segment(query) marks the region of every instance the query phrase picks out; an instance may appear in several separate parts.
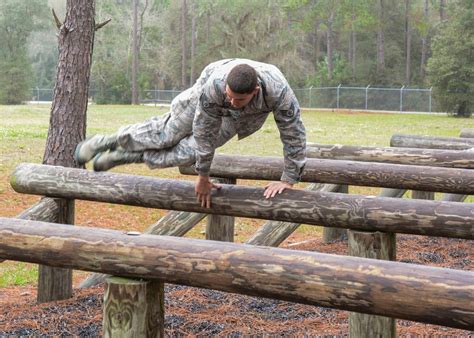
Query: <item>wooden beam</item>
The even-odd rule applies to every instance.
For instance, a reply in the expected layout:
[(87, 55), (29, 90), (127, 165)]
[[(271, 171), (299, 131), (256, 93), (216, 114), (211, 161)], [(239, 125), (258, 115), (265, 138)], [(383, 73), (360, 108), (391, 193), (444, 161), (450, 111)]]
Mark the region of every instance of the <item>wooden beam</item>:
[(422, 136), (416, 135), (394, 134), (391, 139), (390, 144), (393, 147), (423, 148), (438, 149), (464, 150), (474, 148), (474, 140), (467, 138), (441, 137)]
[[(391, 188), (467, 194), (474, 194), (474, 171), (467, 169), (448, 168), (394, 164), (367, 162), (321, 159), (308, 159), (301, 180), (302, 182), (343, 184), (350, 185), (382, 187)], [(214, 158), (210, 172), (211, 176), (243, 179), (274, 180), (279, 180), (282, 174), (284, 163), (282, 158), (275, 157), (238, 156), (219, 155)], [(194, 168), (180, 168), (181, 173), (196, 175)]]
[(240, 244), (174, 237), (149, 235), (129, 236), (121, 231), (55, 224), (6, 218), (0, 218), (0, 258), (117, 275), (131, 278), (156, 279), (160, 281), (295, 302), (404, 319), (471, 330), (474, 326), (474, 272), (462, 271), (403, 263), (274, 248), (258, 247)]
[(474, 138), (474, 129), (462, 129), (460, 135), (461, 138)]
[(219, 191), (213, 191), (213, 207), (208, 209), (200, 206), (195, 197), (193, 182), (185, 181), (159, 179), (148, 177), (102, 172), (97, 173), (86, 170), (34, 164), (20, 164), (11, 175), (11, 186), (18, 192), (56, 197), (80, 199), (155, 208), (265, 219), (362, 230), (418, 234), (423, 235), (474, 239), (474, 217), (472, 204), (386, 198), (376, 198), (357, 195), (305, 191), (289, 189), (271, 199), (263, 198), (264, 188), (228, 185), (223, 185)]
[(312, 143), (307, 143), (307, 156), (311, 158), (318, 158), (344, 160), (370, 162), (378, 162), (398, 164), (461, 168), (474, 169), (474, 152), (459, 150), (433, 149), (408, 148), (398, 147), (374, 147), (346, 145), (332, 145)]

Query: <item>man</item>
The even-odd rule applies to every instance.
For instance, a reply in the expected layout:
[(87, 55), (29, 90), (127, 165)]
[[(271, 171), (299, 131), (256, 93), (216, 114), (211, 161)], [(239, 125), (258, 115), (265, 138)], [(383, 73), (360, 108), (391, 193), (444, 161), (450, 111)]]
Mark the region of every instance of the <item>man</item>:
[(162, 168), (176, 166), (194, 165), (198, 174), (195, 190), (197, 199), (202, 206), (209, 208), (211, 204), (211, 189), (221, 187), (210, 182), (209, 173), (216, 148), (221, 146), (237, 134), (239, 139), (249, 136), (262, 127), (269, 114), (272, 110), (284, 148), (285, 167), (280, 182), (274, 182), (266, 185), (264, 194), (265, 198), (270, 198), (299, 182), (306, 160), (305, 149), (306, 142), (304, 126), (301, 121), (298, 101), (283, 75), (275, 66), (245, 59), (227, 59), (212, 63), (205, 68), (194, 86), (177, 96), (172, 102), (170, 112), (138, 124), (122, 127), (116, 135), (110, 136), (97, 135), (79, 144), (76, 149), (75, 158), (81, 165), (93, 159), (94, 171), (104, 171), (118, 165), (129, 163), (145, 163), (151, 168)]

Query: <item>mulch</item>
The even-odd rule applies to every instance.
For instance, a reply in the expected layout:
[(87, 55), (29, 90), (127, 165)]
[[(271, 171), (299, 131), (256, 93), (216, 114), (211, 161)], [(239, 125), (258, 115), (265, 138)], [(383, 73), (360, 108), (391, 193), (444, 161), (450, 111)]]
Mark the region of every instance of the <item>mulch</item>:
[[(165, 313), (165, 329), (168, 336), (226, 336), (239, 337), (245, 335), (276, 336), (299, 335), (343, 337), (348, 336), (348, 312), (261, 298), (231, 294), (215, 291), (176, 285), (166, 284)], [(36, 292), (34, 286), (0, 289), (0, 337), (9, 336), (67, 336), (96, 337), (102, 334), (102, 312), (104, 285), (88, 289), (75, 289), (73, 299), (42, 304), (36, 304)], [(417, 236), (397, 235), (397, 256), (399, 261), (434, 266), (474, 271), (474, 264), (472, 260), (474, 250), (473, 241)], [(429, 325), (402, 320), (397, 320), (397, 334), (407, 337), (417, 335), (435, 335), (449, 337), (473, 337), (474, 332)], [(347, 244), (343, 242), (324, 244), (321, 239), (307, 240), (293, 236), (282, 245), (292, 249), (314, 251), (347, 255)], [(74, 278), (76, 285), (81, 281), (85, 274), (82, 273)]]

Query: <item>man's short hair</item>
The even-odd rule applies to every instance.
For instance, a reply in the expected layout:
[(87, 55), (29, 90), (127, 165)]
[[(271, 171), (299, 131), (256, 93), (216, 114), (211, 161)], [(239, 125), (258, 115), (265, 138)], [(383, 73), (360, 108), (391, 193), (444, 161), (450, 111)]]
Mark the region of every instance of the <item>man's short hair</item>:
[(227, 77), (227, 84), (232, 92), (240, 94), (249, 94), (253, 92), (257, 85), (257, 73), (254, 68), (246, 64), (240, 64), (232, 68)]

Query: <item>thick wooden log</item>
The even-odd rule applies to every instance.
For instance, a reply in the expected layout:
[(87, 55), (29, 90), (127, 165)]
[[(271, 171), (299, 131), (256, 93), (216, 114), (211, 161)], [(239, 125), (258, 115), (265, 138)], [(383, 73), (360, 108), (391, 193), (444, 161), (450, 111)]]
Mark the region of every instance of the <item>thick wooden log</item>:
[[(351, 256), (369, 258), (392, 261), (396, 259), (396, 234), (376, 232), (366, 232), (347, 230), (348, 235), (349, 255)], [(378, 337), (389, 338), (396, 338), (396, 331), (395, 320), (392, 318), (351, 312), (349, 316), (349, 337), (354, 338)]]
[(164, 337), (164, 284), (160, 282), (144, 281), (115, 277), (109, 277), (107, 280), (107, 288), (104, 297), (103, 322), (103, 337), (109, 338), (122, 337), (144, 337), (149, 338)]
[(474, 168), (474, 152), (463, 150), (429, 149), (394, 147), (374, 147), (346, 145), (329, 145), (313, 143), (307, 143), (307, 157), (330, 159), (370, 162), (378, 162), (398, 164), (445, 167), (463, 168), (470, 169)]
[[(336, 241), (346, 240), (347, 238), (347, 230), (345, 229), (328, 227), (324, 227), (323, 230), (323, 239), (324, 243), (330, 243)], [(346, 193), (346, 195), (349, 191), (349, 187), (346, 185), (340, 185), (338, 190), (334, 192), (341, 193)]]
[(462, 129), (460, 135), (461, 138), (474, 138), (474, 129)]
[[(144, 233), (147, 234), (171, 236), (176, 236), (180, 237), (185, 235), (189, 231), (197, 224), (206, 217), (207, 214), (178, 211), (170, 211), (156, 223), (147, 228)], [(89, 288), (95, 286), (104, 282), (109, 276), (105, 274), (95, 273), (88, 277), (79, 284), (78, 288)]]
[[(301, 180), (302, 182), (344, 184), (348, 185), (369, 186), (454, 193), (465, 194), (474, 194), (474, 171), (465, 169), (421, 166), (352, 161), (321, 159), (308, 159)], [(250, 179), (279, 180), (284, 166), (282, 158), (272, 157), (238, 156), (220, 155), (214, 158), (211, 168), (211, 175), (219, 177)], [(182, 174), (196, 174), (193, 168), (179, 168)]]
[[(299, 223), (286, 222), (274, 221), (268, 221), (256, 231), (254, 235), (250, 239), (246, 241), (246, 244), (254, 245), (267, 246), (277, 247), (295, 231), (301, 224)], [(340, 185), (328, 184), (311, 184), (304, 190), (311, 191), (316, 191), (335, 192), (340, 189)]]
[(151, 235), (129, 236), (121, 231), (55, 224), (4, 218), (0, 218), (0, 257), (8, 259), (111, 274), (124, 277), (150, 279), (173, 283), (269, 298), (417, 321), (465, 329), (474, 329), (474, 272), (422, 266), (411, 264), (325, 254), (214, 241)]
[(405, 189), (395, 189), (385, 188), (381, 190), (378, 196), (379, 197), (402, 198), (403, 196), (407, 190)]
[(147, 177), (104, 172), (99, 173), (78, 169), (32, 164), (18, 165), (11, 177), (11, 185), (17, 192), (42, 195), (53, 197), (63, 197), (155, 208), (266, 219), (333, 227), (348, 228), (364, 230), (474, 239), (474, 214), (472, 204), (434, 201), (376, 198), (357, 195), (305, 191), (289, 189), (271, 199), (265, 199), (263, 195), (264, 188), (227, 185), (223, 185), (221, 190), (213, 191), (213, 207), (208, 209), (200, 206), (195, 197), (193, 183), (188, 181), (168, 180)]
[(393, 147), (421, 148), (436, 149), (466, 150), (469, 149), (474, 148), (474, 140), (466, 138), (439, 137), (423, 136), (415, 135), (395, 134), (391, 137), (390, 145)]
[(426, 191), (418, 191), (414, 190), (413, 192), (412, 190), (412, 198), (415, 199), (434, 200), (435, 198), (435, 194), (434, 192)]
[[(213, 214), (207, 216), (206, 223), (206, 239), (209, 240), (232, 242), (234, 241), (234, 227), (235, 219), (233, 216), (217, 215), (211, 215)], [(236, 184), (236, 179), (222, 178), (212, 178), (213, 182), (220, 184)]]

